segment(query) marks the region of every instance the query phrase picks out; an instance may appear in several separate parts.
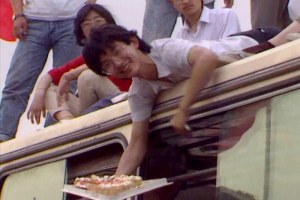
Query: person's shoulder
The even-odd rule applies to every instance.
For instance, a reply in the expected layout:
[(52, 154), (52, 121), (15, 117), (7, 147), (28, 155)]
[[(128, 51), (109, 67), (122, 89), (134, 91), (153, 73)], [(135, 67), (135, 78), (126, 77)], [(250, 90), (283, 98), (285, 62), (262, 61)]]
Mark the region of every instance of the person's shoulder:
[(211, 9), (210, 12), (210, 19), (212, 23), (215, 22), (219, 24), (220, 23), (225, 23), (230, 22), (230, 23), (238, 21), (238, 17), (234, 10), (233, 10), (230, 8), (218, 8), (214, 9)]
[(179, 38), (162, 38), (164, 39), (159, 39), (155, 40), (151, 43), (151, 47), (154, 49), (158, 49), (164, 47), (175, 45), (179, 45), (179, 44), (183, 45), (185, 44), (189, 44), (192, 42), (190, 41)]
[(152, 46), (150, 55), (154, 58), (161, 60), (165, 60), (166, 57), (172, 57), (172, 59), (176, 59), (173, 57), (180, 52), (182, 53), (183, 52), (187, 49), (191, 48), (194, 45), (193, 42), (179, 38), (164, 38), (166, 39), (161, 39), (153, 41), (151, 46)]
[(129, 91), (131, 92), (137, 90), (141, 89), (143, 86), (144, 85), (146, 84), (146, 80), (141, 78), (135, 77), (132, 78), (132, 83)]
[(164, 45), (164, 44), (169, 42), (173, 39), (171, 38), (160, 38), (162, 39), (157, 39), (152, 41), (150, 44), (152, 48), (154, 48), (158, 46)]
[(220, 15), (218, 16), (222, 15), (220, 16), (229, 15), (237, 15), (234, 10), (233, 10), (230, 8), (216, 8), (214, 9), (210, 9), (210, 13), (214, 15)]
[(128, 96), (129, 98), (133, 98), (139, 96), (146, 96), (150, 93), (154, 93), (152, 91), (152, 83), (153, 81), (148, 80), (141, 78), (136, 77), (132, 78), (132, 83), (128, 92)]

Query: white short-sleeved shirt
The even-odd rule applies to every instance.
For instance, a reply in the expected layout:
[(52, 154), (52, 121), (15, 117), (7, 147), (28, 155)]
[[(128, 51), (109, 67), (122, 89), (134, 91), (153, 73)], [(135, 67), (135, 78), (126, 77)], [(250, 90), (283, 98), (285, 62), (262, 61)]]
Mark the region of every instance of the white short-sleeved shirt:
[(23, 12), (27, 18), (32, 19), (50, 21), (62, 20), (73, 19), (75, 18), (79, 9), (83, 6), (86, 1), (87, 0), (25, 0), (25, 4), (23, 8)]
[(244, 36), (234, 36), (225, 38), (218, 41), (202, 41), (198, 43), (194, 43), (187, 40), (169, 38), (156, 40), (151, 43), (152, 49), (149, 55), (154, 62), (157, 68), (159, 78), (167, 78), (172, 82), (168, 82), (157, 80), (156, 81), (143, 79), (135, 77), (129, 90), (128, 97), (131, 110), (131, 117), (133, 122), (146, 120), (151, 115), (153, 104), (157, 95), (160, 91), (174, 87), (174, 84), (189, 78), (192, 68), (188, 62), (188, 54), (191, 48), (196, 45), (208, 48), (215, 52), (218, 55), (225, 53), (241, 50), (248, 47), (253, 46), (258, 44), (258, 42), (251, 38)]
[(186, 21), (183, 26), (177, 34), (176, 38), (180, 38), (188, 40), (195, 42), (202, 40), (216, 40), (230, 35), (236, 33), (240, 32), (241, 30), (238, 18), (236, 14), (233, 10), (225, 8), (221, 9), (209, 9), (204, 6), (202, 12), (201, 16), (198, 22), (196, 32), (193, 32), (189, 27)]

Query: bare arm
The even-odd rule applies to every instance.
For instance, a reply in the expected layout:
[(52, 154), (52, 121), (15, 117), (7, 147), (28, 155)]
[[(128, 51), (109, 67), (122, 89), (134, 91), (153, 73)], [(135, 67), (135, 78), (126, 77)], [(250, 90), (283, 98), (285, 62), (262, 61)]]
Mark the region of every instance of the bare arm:
[(269, 40), (269, 42), (276, 46), (282, 45), (283, 44), (287, 42), (286, 37), (287, 39), (287, 35), (291, 33), (295, 33), (300, 32), (300, 22), (296, 21), (292, 22), (289, 26), (284, 29), (278, 34), (276, 36)]
[(116, 173), (116, 175), (127, 174), (133, 174), (139, 165), (140, 165), (144, 158), (147, 150), (148, 138), (148, 127), (149, 123), (147, 118), (147, 120), (139, 122), (133, 122), (132, 128), (132, 132), (130, 142), (128, 146), (123, 153), (119, 162), (118, 167)]
[(189, 92), (185, 92), (183, 98), (180, 103), (176, 114), (172, 117), (171, 121), (171, 125), (177, 132), (182, 133), (188, 132), (186, 131), (185, 126), (187, 120), (189, 109), (192, 104), (195, 100), (200, 91), (204, 88), (208, 81), (210, 80), (212, 73), (217, 66), (218, 62), (218, 58), (215, 53), (205, 48), (199, 47), (193, 47), (190, 51), (188, 57), (188, 61), (193, 67), (190, 78), (188, 79), (186, 89)]
[(13, 10), (15, 16), (17, 16), (19, 17), (15, 19), (13, 25), (13, 33), (15, 37), (21, 40), (24, 40), (26, 36), (27, 32), (27, 22), (25, 17), (21, 16), (22, 13), (23, 15), (23, 0), (11, 0), (11, 3)]
[(82, 72), (87, 69), (88, 69), (86, 65), (83, 65), (79, 67), (71, 70), (68, 72), (64, 73), (59, 82), (58, 87), (58, 91), (57, 89), (58, 95), (58, 100), (59, 104), (62, 100), (61, 97), (65, 99), (66, 100), (68, 100), (68, 94), (70, 90), (69, 87), (70, 83), (72, 80), (76, 80), (81, 73)]
[(52, 77), (47, 73), (40, 79), (36, 86), (36, 87), (32, 103), (31, 104), (27, 113), (27, 118), (31, 120), (32, 123), (36, 123), (35, 122), (38, 124), (40, 123), (41, 113), (44, 118), (46, 114), (45, 101), (45, 97), (47, 89), (49, 88), (52, 82)]

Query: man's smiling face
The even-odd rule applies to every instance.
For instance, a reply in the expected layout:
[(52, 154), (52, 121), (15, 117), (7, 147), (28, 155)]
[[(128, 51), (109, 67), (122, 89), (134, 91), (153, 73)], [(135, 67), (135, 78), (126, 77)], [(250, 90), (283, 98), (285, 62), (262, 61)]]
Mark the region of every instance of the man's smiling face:
[(104, 54), (100, 55), (100, 61), (102, 66), (102, 70), (104, 73), (112, 75), (121, 78), (133, 78), (131, 77), (137, 76), (139, 69), (139, 60), (138, 51), (139, 51), (137, 47), (139, 45), (134, 42), (134, 41), (129, 44), (129, 45), (122, 42), (115, 42), (112, 49), (107, 49)]

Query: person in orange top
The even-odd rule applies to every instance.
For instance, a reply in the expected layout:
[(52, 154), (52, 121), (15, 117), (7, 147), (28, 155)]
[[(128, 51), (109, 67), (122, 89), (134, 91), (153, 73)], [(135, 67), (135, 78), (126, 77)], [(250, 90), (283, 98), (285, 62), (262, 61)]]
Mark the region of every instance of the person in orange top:
[[(86, 114), (113, 103), (111, 102), (111, 98), (129, 90), (131, 83), (131, 79), (121, 79), (109, 76), (100, 76), (88, 69), (82, 56), (79, 56), (66, 64), (57, 68), (51, 70), (41, 78), (39, 82), (37, 83), (33, 100), (27, 113), (27, 118), (32, 121), (30, 122), (40, 124), (41, 116), (45, 117), (46, 110), (57, 120), (71, 119), (84, 113)], [(107, 23), (112, 24), (116, 24), (114, 19), (109, 11), (99, 4), (88, 4), (80, 9), (75, 20), (75, 26), (74, 30), (76, 38), (78, 44), (83, 46), (92, 28), (100, 26)], [(78, 97), (69, 93), (69, 85), (70, 81), (78, 79)]]

